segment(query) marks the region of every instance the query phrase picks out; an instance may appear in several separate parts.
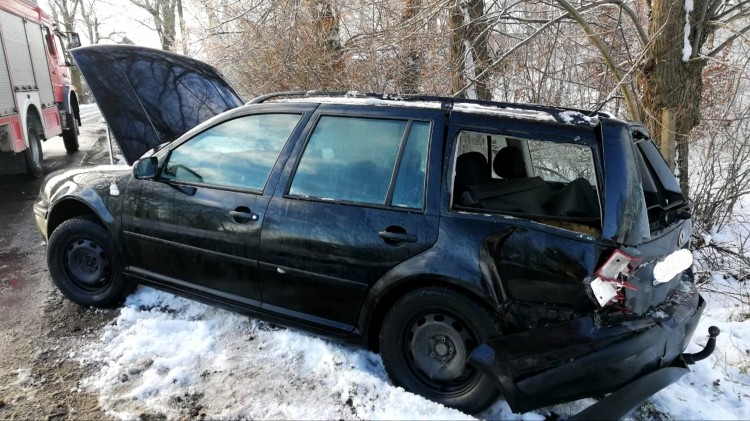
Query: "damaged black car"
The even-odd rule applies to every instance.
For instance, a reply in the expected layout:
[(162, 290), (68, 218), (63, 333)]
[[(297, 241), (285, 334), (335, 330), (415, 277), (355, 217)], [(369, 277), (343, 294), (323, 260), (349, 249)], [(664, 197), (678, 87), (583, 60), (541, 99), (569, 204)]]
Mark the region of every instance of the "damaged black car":
[(607, 396), (579, 414), (579, 418), (618, 418), (689, 371), (686, 366), (711, 354), (718, 329), (711, 330), (707, 348), (696, 354), (684, 354), (705, 305), (693, 282), (690, 208), (666, 163), (642, 126), (613, 118), (608, 114), (553, 107), (432, 97), (320, 92), (286, 92), (259, 97), (246, 104), (214, 68), (184, 56), (132, 46), (91, 46), (72, 51), (129, 166), (96, 167), (48, 175), (34, 206), (37, 224), (48, 245), (48, 263), (52, 280), (66, 297), (83, 306), (114, 306), (141, 283), (281, 324), (360, 344), (380, 353), (393, 384), (468, 413), (482, 411), (502, 396), (516, 413), (590, 396)]

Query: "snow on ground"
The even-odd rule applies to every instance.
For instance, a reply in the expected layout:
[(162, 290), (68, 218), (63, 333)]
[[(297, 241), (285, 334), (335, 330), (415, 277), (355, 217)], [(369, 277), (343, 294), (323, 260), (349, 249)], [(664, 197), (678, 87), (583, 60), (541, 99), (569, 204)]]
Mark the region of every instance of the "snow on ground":
[(707, 299), (708, 305), (697, 328), (692, 341), (686, 352), (698, 352), (705, 344), (708, 338), (707, 331), (709, 326), (718, 326), (722, 332), (717, 339), (717, 348), (707, 360), (700, 361), (690, 367), (692, 372), (668, 388), (656, 394), (651, 400), (656, 408), (678, 420), (709, 419), (728, 420), (732, 419), (745, 420), (750, 419), (750, 350), (750, 310), (747, 298), (750, 294), (747, 283), (738, 282), (732, 278), (725, 279), (723, 275), (717, 274), (713, 276), (711, 291), (702, 291), (703, 296)]
[[(128, 298), (119, 316), (105, 328), (100, 341), (77, 355), (81, 364), (99, 366), (98, 373), (81, 385), (82, 389), (99, 392), (101, 405), (110, 415), (124, 419), (134, 419), (146, 415), (161, 414), (171, 418), (206, 416), (210, 418), (299, 419), (468, 419), (472, 417), (416, 396), (390, 384), (378, 356), (365, 350), (322, 339), (297, 331), (277, 328), (269, 324), (142, 286)], [(636, 417), (649, 418), (655, 409), (673, 419), (750, 419), (750, 378), (747, 373), (750, 344), (750, 324), (743, 320), (748, 316), (747, 304), (720, 293), (709, 293), (710, 304), (688, 350), (695, 352), (705, 344), (708, 325), (717, 325), (722, 329), (717, 352), (709, 359), (692, 366), (693, 372), (652, 398), (651, 411)], [(542, 420), (551, 413), (571, 415), (596, 401), (588, 399), (521, 415), (513, 413), (502, 399), (479, 418)], [(739, 287), (738, 282), (715, 276), (720, 291)]]
[(412, 419), (426, 416), (443, 419), (466, 419), (470, 417), (389, 385), (379, 357), (367, 351), (331, 342), (291, 330), (279, 330), (268, 324), (152, 289), (142, 287), (128, 299), (118, 318), (105, 329), (100, 342), (84, 352), (83, 364), (101, 364), (100, 372), (81, 387), (99, 392), (101, 406), (112, 415), (125, 419), (137, 418), (145, 412), (164, 414), (171, 418), (204, 414), (210, 418), (317, 419)]

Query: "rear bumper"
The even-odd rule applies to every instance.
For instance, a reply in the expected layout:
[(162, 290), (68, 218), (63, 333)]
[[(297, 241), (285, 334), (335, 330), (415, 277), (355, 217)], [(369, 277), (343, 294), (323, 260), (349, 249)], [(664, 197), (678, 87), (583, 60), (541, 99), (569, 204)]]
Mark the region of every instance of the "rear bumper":
[[(504, 337), (482, 344), (474, 350), (469, 359), (469, 363), (492, 375), (504, 397), (515, 412), (523, 412), (544, 406), (612, 392), (617, 404), (600, 405), (598, 412), (591, 408), (596, 417), (612, 418), (622, 416), (657, 391), (676, 381), (688, 371), (680, 356), (689, 342), (706, 304), (689, 280), (684, 280), (671, 298), (646, 316), (617, 323), (608, 323), (590, 316)], [(624, 412), (619, 415), (614, 405)], [(613, 411), (603, 413), (602, 409)]]

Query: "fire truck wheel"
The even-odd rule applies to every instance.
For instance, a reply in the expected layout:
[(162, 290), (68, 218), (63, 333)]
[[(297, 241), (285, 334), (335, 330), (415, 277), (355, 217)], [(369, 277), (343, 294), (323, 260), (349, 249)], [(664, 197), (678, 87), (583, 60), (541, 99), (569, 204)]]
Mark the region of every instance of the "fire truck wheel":
[(28, 139), (29, 145), (25, 152), (26, 165), (27, 169), (27, 173), (31, 176), (36, 178), (41, 176), (43, 172), (42, 162), (43, 160), (43, 155), (39, 135), (34, 127), (29, 127), (28, 132)]
[(78, 136), (79, 132), (78, 125), (76, 120), (72, 114), (66, 114), (66, 124), (69, 129), (63, 130), (62, 135), (66, 151), (70, 154), (77, 152), (79, 149), (79, 145)]
[(47, 250), (48, 267), (52, 280), (61, 292), (70, 300), (81, 306), (110, 307), (118, 305), (133, 289), (133, 285), (122, 275), (122, 260), (110, 233), (101, 225), (90, 218), (72, 218), (59, 225), (51, 234)]

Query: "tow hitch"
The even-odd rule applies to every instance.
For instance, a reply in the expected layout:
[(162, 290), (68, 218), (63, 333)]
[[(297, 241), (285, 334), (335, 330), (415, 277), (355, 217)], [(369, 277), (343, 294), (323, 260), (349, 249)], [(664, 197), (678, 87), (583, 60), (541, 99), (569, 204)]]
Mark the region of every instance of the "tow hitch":
[(720, 329), (715, 326), (711, 326), (708, 330), (709, 334), (709, 338), (704, 349), (696, 353), (683, 353), (682, 357), (687, 364), (693, 364), (698, 361), (702, 360), (708, 357), (715, 349), (716, 342), (716, 338), (720, 333)]
[(709, 338), (703, 350), (692, 354), (682, 354), (682, 359), (678, 358), (671, 366), (657, 370), (634, 381), (609, 395), (595, 404), (570, 417), (568, 420), (588, 420), (611, 419), (621, 419), (631, 412), (644, 401), (657, 392), (677, 381), (684, 375), (690, 372), (685, 364), (692, 364), (706, 358), (714, 351), (716, 338), (720, 333), (720, 329), (714, 325), (708, 328)]

